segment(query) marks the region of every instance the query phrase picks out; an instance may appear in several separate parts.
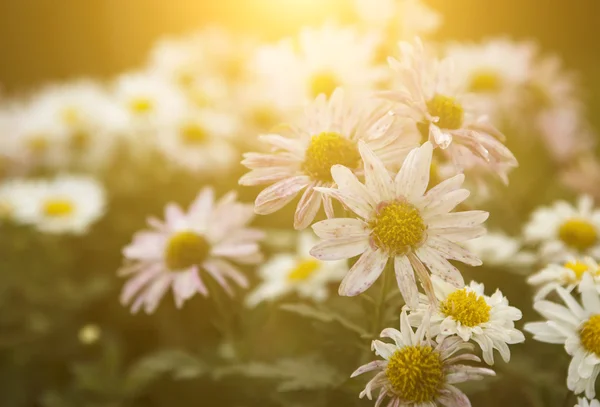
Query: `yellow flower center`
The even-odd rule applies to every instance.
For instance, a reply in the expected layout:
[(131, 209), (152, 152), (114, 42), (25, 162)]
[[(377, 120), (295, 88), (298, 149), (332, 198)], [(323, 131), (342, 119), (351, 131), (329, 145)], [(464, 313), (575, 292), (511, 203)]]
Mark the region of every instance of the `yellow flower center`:
[(360, 164), (361, 157), (355, 143), (339, 134), (334, 132), (324, 132), (312, 137), (309, 145), (305, 153), (305, 158), (302, 167), (303, 171), (310, 176), (314, 180), (328, 182), (332, 182), (331, 171), (331, 166), (338, 164), (345, 166), (351, 169), (356, 169)]
[(185, 70), (181, 70), (176, 76), (176, 80), (177, 82), (181, 87), (185, 89), (189, 89), (193, 84), (195, 80), (195, 76), (192, 72)]
[[(436, 94), (433, 98), (426, 103), (430, 115), (436, 117), (439, 119), (437, 123), (435, 123), (439, 128), (444, 129), (453, 130), (458, 129), (462, 126), (464, 118), (464, 109), (455, 98), (450, 97), (438, 94)], [(417, 127), (419, 131), (424, 138), (428, 138), (429, 134), (429, 128), (430, 122), (426, 121), (417, 123)]]
[(375, 244), (392, 255), (402, 255), (407, 253), (412, 249), (422, 244), (425, 239), (427, 227), (420, 213), (416, 207), (405, 201), (398, 200), (385, 203), (377, 212), (374, 218), (369, 222)]
[(288, 275), (288, 279), (296, 282), (305, 281), (307, 280), (320, 268), (321, 264), (318, 260), (314, 259), (308, 259), (300, 262)]
[(574, 282), (580, 281), (582, 278), (584, 273), (588, 271), (589, 270), (589, 266), (588, 265), (584, 263), (579, 261), (574, 261), (576, 262), (568, 262), (563, 266), (573, 271), (575, 273), (575, 277)]
[(207, 138), (207, 134), (204, 128), (197, 124), (191, 123), (182, 127), (180, 131), (180, 136), (182, 141), (186, 144), (192, 146), (196, 146), (204, 143)]
[(474, 327), (489, 321), (491, 308), (486, 302), (483, 296), (479, 296), (475, 293), (464, 288), (453, 292), (441, 303), (441, 312), (448, 317), (452, 317), (456, 321), (467, 327)]
[(61, 115), (62, 121), (69, 126), (75, 126), (80, 123), (81, 119), (81, 117), (79, 111), (74, 107), (67, 107), (62, 110)]
[(412, 403), (425, 403), (434, 401), (442, 388), (444, 381), (443, 363), (439, 353), (434, 350), (431, 346), (408, 346), (396, 351), (391, 357), (385, 371), (386, 376), (395, 394), (402, 399)]
[(27, 147), (32, 154), (37, 155), (41, 155), (48, 151), (49, 145), (49, 141), (47, 136), (42, 134), (30, 136), (27, 140)]
[(584, 348), (588, 351), (600, 356), (600, 315), (594, 315), (584, 323), (579, 333), (581, 342)]
[(43, 211), (46, 216), (56, 218), (65, 217), (73, 213), (75, 208), (72, 201), (66, 199), (60, 198), (56, 198), (47, 200), (43, 205)]
[(147, 98), (143, 97), (139, 97), (131, 100), (129, 106), (131, 111), (135, 114), (142, 115), (150, 113), (154, 109), (154, 105), (153, 101)]
[(573, 218), (568, 220), (559, 227), (559, 238), (569, 247), (582, 251), (591, 248), (597, 241), (598, 237), (596, 229), (591, 223), (585, 220)]
[(472, 76), (469, 86), (469, 90), (473, 92), (481, 93), (488, 92), (495, 92), (499, 91), (501, 86), (501, 82), (500, 78), (497, 73), (491, 70), (483, 70), (478, 72)]
[(73, 150), (77, 151), (81, 151), (86, 149), (89, 145), (91, 138), (88, 132), (82, 130), (78, 130), (71, 133), (70, 138), (70, 146)]
[(183, 231), (175, 234), (170, 238), (166, 246), (165, 253), (165, 262), (168, 268), (173, 271), (185, 270), (195, 265), (200, 266), (204, 261), (208, 255), (211, 247), (204, 237), (194, 232), (188, 231)]
[(251, 120), (254, 124), (254, 125), (260, 129), (269, 130), (277, 124), (278, 118), (276, 113), (273, 108), (266, 106), (262, 106), (254, 109), (251, 113)]
[(311, 96), (316, 97), (320, 94), (325, 94), (328, 98), (333, 92), (340, 84), (338, 80), (335, 75), (331, 72), (327, 71), (323, 71), (314, 75), (311, 79), (310, 84)]

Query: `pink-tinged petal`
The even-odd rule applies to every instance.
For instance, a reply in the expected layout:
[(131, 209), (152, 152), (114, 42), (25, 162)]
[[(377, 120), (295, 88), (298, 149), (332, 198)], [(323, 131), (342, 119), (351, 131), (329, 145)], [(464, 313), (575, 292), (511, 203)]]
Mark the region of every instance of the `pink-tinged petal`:
[(297, 230), (301, 230), (306, 228), (312, 223), (318, 212), (321, 206), (321, 193), (313, 189), (316, 184), (312, 184), (307, 187), (298, 204), (296, 210), (294, 217), (294, 228)]
[(189, 211), (189, 217), (193, 220), (194, 224), (201, 228), (205, 228), (210, 218), (212, 211), (214, 201), (215, 197), (214, 195), (214, 191), (211, 187), (207, 187), (202, 189), (202, 190), (195, 199), (190, 206)]
[(462, 242), (477, 238), (482, 236), (487, 233), (487, 229), (481, 225), (480, 227), (468, 228), (456, 228), (434, 229), (430, 230), (429, 232), (431, 236), (442, 236), (447, 239), (453, 241), (458, 242)]
[(325, 195), (332, 197), (336, 199), (349, 209), (359, 216), (366, 219), (370, 217), (373, 209), (370, 205), (365, 202), (364, 198), (356, 195), (352, 193), (337, 189), (332, 188), (316, 187), (315, 190)]
[(154, 312), (158, 306), (160, 301), (165, 294), (167, 290), (170, 286), (172, 281), (172, 276), (169, 272), (160, 276), (149, 286), (145, 292), (144, 297), (145, 298), (144, 302), (145, 304), (144, 309), (147, 314), (150, 314)]
[(329, 195), (321, 194), (324, 210), (327, 217), (329, 219), (335, 218), (335, 214), (331, 197)]
[(280, 209), (292, 200), (294, 199), (298, 192), (307, 186), (311, 182), (307, 176), (295, 176), (280, 181), (263, 190), (257, 197), (255, 201), (255, 212), (258, 214), (265, 215), (270, 214)]
[(443, 181), (428, 191), (422, 201), (422, 206), (425, 207), (429, 206), (432, 203), (436, 202), (441, 199), (441, 197), (447, 194), (460, 188), (463, 183), (465, 178), (464, 174), (458, 174), (448, 179)]
[(276, 134), (260, 135), (258, 139), (262, 142), (269, 144), (277, 149), (281, 150), (288, 151), (293, 154), (297, 157), (304, 157), (305, 148), (302, 144), (298, 139), (287, 138)]
[(361, 237), (368, 238), (370, 231), (367, 223), (359, 219), (351, 218), (335, 218), (318, 222), (312, 225), (312, 228), (316, 235), (322, 239), (334, 239), (348, 237)]
[(239, 185), (248, 186), (253, 186), (258, 185), (275, 183), (290, 177), (294, 176), (295, 170), (287, 167), (272, 167), (257, 170), (253, 170), (242, 176), (238, 181)]
[(380, 202), (389, 200), (394, 197), (394, 190), (392, 180), (388, 172), (383, 163), (367, 145), (363, 141), (359, 141), (359, 151), (364, 162), (365, 184), (368, 190), (377, 195), (378, 196), (374, 196), (375, 200)]
[(208, 274), (213, 277), (229, 296), (233, 297), (234, 293), (232, 289), (229, 284), (224, 277), (218, 264), (215, 263), (207, 259), (202, 265)]
[(380, 250), (374, 251), (370, 249), (365, 252), (348, 272), (344, 278), (339, 288), (339, 295), (346, 296), (355, 296), (367, 290), (377, 279), (381, 274), (387, 264), (388, 258), (387, 254)]
[(467, 396), (458, 389), (452, 385), (448, 385), (442, 392), (441, 396), (439, 396), (438, 400), (442, 405), (452, 407), (471, 407), (471, 403)]
[(323, 241), (317, 244), (310, 250), (310, 254), (314, 257), (320, 260), (338, 260), (351, 258), (365, 252), (370, 246), (369, 239), (362, 237), (353, 237), (349, 238), (343, 238)]
[(212, 263), (221, 271), (222, 275), (232, 280), (239, 286), (243, 288), (248, 288), (249, 284), (248, 280), (245, 275), (241, 272), (235, 267), (227, 261), (220, 259), (211, 259), (211, 263)]
[(463, 212), (458, 212), (439, 215), (427, 219), (428, 229), (440, 229), (457, 227), (455, 228), (469, 228), (481, 225), (484, 222), (488, 219), (489, 213), (485, 211), (467, 211)]
[(396, 194), (405, 197), (410, 201), (414, 201), (416, 198), (420, 198), (425, 192), (429, 183), (430, 171), (433, 150), (431, 143), (427, 142), (420, 147), (414, 149), (409, 153), (395, 179), (395, 184)]
[(147, 218), (147, 224), (152, 227), (156, 229), (160, 232), (164, 232), (166, 230), (165, 228), (165, 224), (159, 219), (155, 217), (152, 216)]
[(461, 246), (442, 237), (430, 237), (427, 242), (426, 245), (442, 255), (447, 259), (454, 260), (473, 266), (479, 266), (483, 263), (479, 258)]
[(410, 343), (406, 343), (404, 338), (401, 332), (394, 328), (384, 328), (380, 334), (380, 337), (384, 338), (388, 338), (392, 339), (395, 343), (397, 347), (409, 346), (412, 344)]
[(295, 165), (299, 162), (298, 158), (288, 153), (269, 154), (257, 153), (246, 153), (242, 156), (244, 157), (241, 164), (250, 169), (281, 167), (291, 167)]
[(373, 208), (377, 205), (377, 202), (365, 185), (361, 183), (353, 172), (345, 166), (339, 165), (334, 165), (331, 169), (332, 177), (338, 188), (359, 198), (363, 199), (365, 204)]
[(242, 243), (232, 243), (226, 242), (217, 245), (212, 248), (210, 252), (212, 256), (231, 257), (232, 258), (248, 256), (260, 251), (260, 248), (258, 244), (254, 242)]
[(178, 205), (173, 203), (169, 203), (165, 208), (165, 218), (166, 224), (169, 230), (176, 230), (180, 227), (184, 225), (186, 220), (186, 216), (182, 209)]
[(152, 232), (139, 232), (134, 236), (133, 243), (123, 248), (123, 254), (127, 259), (149, 261), (159, 261), (162, 259), (164, 252), (164, 248), (167, 240), (166, 235)]
[(350, 377), (353, 378), (362, 374), (372, 371), (385, 368), (387, 364), (387, 362), (382, 360), (376, 360), (364, 365), (360, 367), (352, 373)]
[(426, 206), (423, 215), (428, 218), (433, 217), (437, 215), (446, 214), (469, 197), (471, 191), (464, 189), (460, 189), (448, 193), (444, 195), (438, 200), (433, 202)]
[(197, 292), (201, 292), (205, 297), (208, 293), (206, 288), (200, 279), (197, 267), (193, 267), (193, 268), (185, 272), (176, 273), (173, 277), (172, 288), (177, 308), (181, 308), (186, 300), (194, 296)]
[(162, 268), (160, 264), (157, 264), (150, 266), (145, 270), (140, 272), (125, 283), (124, 287), (121, 293), (120, 300), (121, 304), (125, 305), (129, 303), (134, 296), (145, 286), (151, 281), (155, 279), (162, 272)]
[(445, 132), (436, 125), (432, 123), (429, 127), (429, 141), (430, 141), (442, 149), (447, 149), (452, 142), (452, 136), (449, 132)]
[(452, 285), (459, 288), (464, 287), (464, 280), (459, 270), (451, 264), (434, 250), (426, 246), (424, 246), (417, 249), (416, 254), (421, 261), (431, 272), (433, 274)]
[(414, 274), (413, 268), (407, 256), (396, 256), (394, 260), (394, 266), (397, 283), (405, 302), (411, 309), (415, 309), (418, 305), (419, 301), (419, 296), (418, 289)]

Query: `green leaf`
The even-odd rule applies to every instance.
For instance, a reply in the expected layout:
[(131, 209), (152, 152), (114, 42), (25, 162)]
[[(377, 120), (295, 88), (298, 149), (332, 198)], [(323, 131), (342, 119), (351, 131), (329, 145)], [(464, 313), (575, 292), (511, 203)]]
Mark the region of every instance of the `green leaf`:
[(319, 309), (303, 303), (297, 303), (295, 304), (284, 304), (279, 307), (283, 310), (294, 313), (301, 316), (323, 322), (329, 323), (335, 321), (347, 329), (358, 334), (362, 337), (370, 337), (370, 333), (357, 324), (335, 311), (322, 306)]

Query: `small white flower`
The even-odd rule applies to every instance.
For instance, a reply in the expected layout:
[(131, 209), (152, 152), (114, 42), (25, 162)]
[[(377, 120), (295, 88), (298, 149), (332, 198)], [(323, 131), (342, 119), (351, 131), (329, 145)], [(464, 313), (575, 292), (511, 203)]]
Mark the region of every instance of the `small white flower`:
[(205, 188), (199, 194), (186, 213), (177, 204), (170, 204), (165, 207), (165, 223), (151, 217), (148, 222), (152, 229), (139, 232), (135, 235), (132, 243), (123, 249), (123, 253), (128, 263), (119, 274), (132, 277), (126, 282), (121, 294), (121, 302), (125, 305), (131, 303), (131, 309), (134, 313), (143, 307), (146, 313), (153, 313), (168, 289), (172, 288), (177, 307), (182, 307), (184, 302), (198, 293), (208, 297), (209, 292), (201, 276), (201, 272), (211, 276), (228, 294), (233, 295), (233, 291), (226, 279), (230, 279), (240, 286), (245, 288), (249, 285), (247, 279), (231, 262), (242, 264), (256, 264), (262, 260), (258, 242), (264, 236), (261, 231), (247, 227), (253, 216), (252, 206), (236, 202), (236, 193), (232, 191), (215, 202), (214, 193), (211, 188)]
[(486, 265), (499, 266), (526, 267), (534, 263), (536, 255), (522, 250), (522, 242), (501, 232), (489, 232), (484, 235), (475, 239), (470, 240), (464, 244), (466, 248), (478, 256)]
[(29, 181), (18, 179), (13, 179), (2, 182), (0, 185), (0, 223), (7, 221), (19, 221), (15, 217), (18, 206), (25, 200), (29, 200), (31, 197), (30, 191), (33, 184)]
[(507, 172), (519, 164), (512, 153), (503, 143), (505, 136), (490, 123), (486, 116), (481, 114), (480, 108), (469, 103), (477, 102), (464, 93), (459, 82), (451, 73), (451, 60), (447, 59), (440, 62), (427, 56), (419, 39), (413, 44), (400, 43), (401, 60), (390, 58), (389, 62), (397, 77), (399, 89), (381, 92), (381, 96), (397, 103), (394, 111), (397, 115), (411, 119), (420, 133), (437, 147), (441, 148), (459, 172), (477, 165), (485, 166), (496, 173), (507, 183)]
[(571, 258), (566, 262), (562, 264), (550, 264), (539, 272), (532, 275), (527, 279), (527, 283), (539, 287), (534, 299), (536, 301), (544, 298), (557, 287), (563, 287), (570, 293), (581, 281), (585, 274), (590, 274), (596, 283), (600, 291), (600, 266), (595, 260), (590, 257), (585, 257), (579, 260), (575, 258)]
[(545, 260), (561, 262), (572, 256), (588, 255), (597, 259), (600, 254), (600, 210), (594, 209), (594, 201), (588, 196), (581, 196), (576, 207), (564, 201), (557, 201), (550, 207), (541, 207), (535, 210), (531, 216), (529, 223), (525, 225), (523, 233), (526, 242), (540, 245), (539, 250), (540, 256)]
[(317, 241), (316, 237), (310, 232), (303, 232), (299, 234), (296, 253), (276, 254), (259, 268), (259, 274), (263, 281), (247, 298), (247, 305), (253, 306), (263, 301), (278, 298), (292, 292), (296, 292), (300, 297), (313, 299), (315, 301), (324, 301), (329, 295), (328, 284), (341, 281), (348, 269), (347, 261), (343, 260), (332, 262), (322, 262), (310, 256), (309, 251)]
[(432, 280), (435, 293), (440, 304), (432, 305), (426, 296), (421, 295), (419, 307), (410, 313), (409, 318), (412, 325), (416, 327), (426, 323), (426, 319), (430, 316), (430, 322), (429, 334), (440, 342), (446, 337), (457, 336), (466, 342), (472, 340), (481, 347), (484, 361), (490, 365), (494, 364), (493, 350), (498, 350), (502, 358), (507, 363), (510, 359), (510, 348), (506, 345), (520, 343), (525, 340), (524, 335), (514, 327), (514, 322), (522, 318), (521, 311), (509, 305), (506, 299), (498, 289), (491, 297), (484, 294), (484, 285), (473, 281), (468, 286), (458, 289), (434, 276)]
[(349, 168), (335, 164), (330, 171), (337, 188), (317, 188), (321, 193), (336, 198), (359, 217), (324, 220), (313, 225), (314, 232), (324, 240), (311, 250), (312, 255), (321, 260), (339, 260), (361, 255), (342, 282), (339, 289), (340, 295), (355, 296), (367, 290), (382, 273), (389, 259), (393, 259), (397, 282), (406, 303), (413, 309), (418, 303), (418, 289), (415, 277), (415, 271), (432, 302), (436, 301), (428, 272), (435, 274), (458, 288), (465, 286), (459, 270), (447, 260), (454, 260), (478, 267), (482, 261), (459, 244), (484, 234), (486, 229), (481, 225), (488, 217), (489, 213), (482, 211), (449, 212), (469, 196), (469, 190), (460, 189), (465, 175), (459, 174), (441, 183), (427, 191), (433, 150), (431, 143), (427, 142), (410, 152), (394, 180), (383, 164), (367, 146), (361, 142), (359, 148), (364, 164), (365, 184), (361, 183)]
[(556, 291), (566, 306), (561, 305), (545, 300), (539, 300), (534, 303), (534, 309), (540, 313), (547, 321), (529, 323), (525, 325), (525, 330), (533, 334), (535, 339), (542, 342), (564, 345), (567, 353), (572, 357), (568, 370), (567, 387), (576, 394), (585, 393), (586, 397), (591, 398), (595, 397), (595, 387), (596, 379), (600, 371), (600, 296), (590, 273), (584, 275), (579, 288), (581, 295), (581, 304), (567, 291), (561, 287), (557, 287)]
[(261, 135), (260, 140), (270, 146), (272, 151), (268, 154), (256, 153), (246, 153), (242, 162), (251, 171), (240, 178), (239, 183), (248, 186), (252, 185), (271, 184), (258, 195), (255, 202), (255, 213), (266, 215), (277, 211), (293, 200), (304, 189), (295, 213), (294, 224), (295, 229), (304, 229), (313, 221), (323, 202), (327, 217), (333, 217), (332, 201), (328, 194), (323, 195), (316, 187), (333, 186), (331, 171), (332, 166), (339, 164), (345, 165), (350, 171), (361, 172), (362, 168), (361, 157), (358, 150), (358, 143), (361, 139), (374, 150), (388, 167), (393, 167), (399, 164), (409, 149), (416, 145), (415, 140), (397, 138), (401, 130), (400, 124), (383, 106), (375, 102), (371, 105), (348, 100), (342, 89), (338, 88), (328, 100), (322, 94), (306, 109), (305, 120), (299, 126), (288, 126), (282, 129), (280, 134)]
[(400, 407), (430, 407), (439, 405), (447, 407), (462, 407), (471, 406), (467, 396), (453, 385), (472, 380), (480, 380), (487, 376), (494, 376), (495, 372), (490, 369), (462, 364), (463, 361), (480, 362), (479, 358), (472, 353), (474, 346), (456, 337), (446, 338), (437, 345), (425, 337), (428, 324), (424, 323), (415, 332), (411, 329), (405, 310), (400, 316), (400, 331), (392, 328), (386, 328), (381, 333), (381, 338), (391, 338), (395, 343), (387, 343), (377, 340), (372, 341), (372, 349), (385, 360), (374, 361), (362, 366), (353, 373), (351, 378), (368, 372), (377, 371), (376, 375), (368, 383), (359, 396), (373, 400), (373, 390), (380, 389), (375, 406), (381, 406), (386, 397), (392, 398), (387, 406)]
[(26, 189), (20, 193), (14, 209), (14, 217), (19, 222), (33, 225), (42, 232), (56, 234), (70, 233), (77, 234), (83, 234), (87, 232), (90, 226), (104, 214), (106, 201), (104, 187), (94, 179), (86, 176), (60, 175), (51, 180), (28, 181)]
[(596, 400), (596, 399), (588, 401), (587, 399), (583, 398), (578, 398), (578, 404), (573, 407), (600, 407), (600, 401)]

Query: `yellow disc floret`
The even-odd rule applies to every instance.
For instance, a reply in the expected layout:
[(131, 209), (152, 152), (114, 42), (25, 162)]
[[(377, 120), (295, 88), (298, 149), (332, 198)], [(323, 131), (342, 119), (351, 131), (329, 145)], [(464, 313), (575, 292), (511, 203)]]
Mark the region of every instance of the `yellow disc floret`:
[(469, 86), (469, 90), (473, 92), (495, 92), (499, 91), (501, 86), (501, 82), (500, 78), (497, 73), (491, 70), (482, 70), (482, 71), (475, 73), (471, 78)]
[(441, 312), (448, 317), (452, 317), (455, 321), (461, 323), (463, 326), (472, 327), (478, 326), (490, 320), (490, 314), (491, 308), (486, 302), (483, 296), (476, 295), (476, 293), (465, 288), (452, 292), (441, 304)]
[(385, 203), (381, 205), (376, 214), (369, 224), (372, 231), (372, 237), (375, 244), (380, 248), (393, 255), (400, 255), (408, 253), (412, 249), (417, 247), (425, 241), (427, 228), (419, 211), (416, 207), (406, 201), (398, 200)]
[(427, 107), (430, 115), (440, 118), (436, 124), (439, 128), (453, 130), (461, 127), (464, 119), (464, 111), (462, 107), (455, 98), (437, 94), (427, 102)]
[(70, 200), (61, 198), (56, 198), (54, 199), (50, 199), (44, 202), (43, 207), (43, 212), (46, 216), (55, 218), (68, 216), (73, 213), (75, 208), (73, 204)]
[(352, 141), (335, 132), (324, 132), (312, 137), (305, 153), (305, 158), (302, 167), (303, 171), (307, 174), (314, 180), (328, 182), (332, 182), (331, 171), (331, 166), (338, 164), (345, 166), (351, 169), (356, 169), (360, 163), (360, 156), (356, 144)]
[(579, 250), (585, 250), (591, 248), (598, 240), (597, 228), (588, 221), (583, 219), (574, 218), (568, 220), (561, 225), (559, 229), (559, 238), (569, 247)]
[(324, 94), (328, 97), (332, 94), (335, 89), (340, 85), (335, 75), (331, 72), (327, 71), (323, 71), (314, 75), (311, 80), (310, 85), (311, 93), (313, 97), (317, 97), (320, 94)]
[(444, 378), (443, 363), (439, 353), (430, 346), (407, 346), (395, 352), (391, 357), (386, 368), (385, 373), (394, 393), (402, 399), (412, 403), (425, 403), (434, 401), (438, 395), (444, 383)]
[(196, 123), (191, 123), (184, 126), (180, 129), (180, 137), (184, 144), (192, 146), (197, 145), (203, 144), (207, 138), (207, 134), (204, 128)]
[(581, 329), (579, 334), (582, 345), (587, 351), (591, 352), (600, 357), (600, 315), (592, 315), (583, 325)]
[(203, 236), (191, 231), (184, 231), (176, 233), (170, 238), (166, 246), (165, 253), (165, 262), (168, 268), (172, 271), (184, 270), (194, 266), (200, 266), (204, 261), (208, 255), (210, 250), (210, 245)]
[(313, 259), (308, 259), (300, 262), (297, 265), (288, 275), (288, 279), (296, 282), (303, 281), (308, 279), (319, 269), (321, 265), (320, 261)]
[(575, 283), (581, 280), (585, 272), (589, 271), (589, 266), (585, 263), (579, 261), (575, 261), (573, 262), (568, 262), (564, 264), (564, 267), (569, 269), (573, 271), (575, 275), (573, 283)]
[(138, 97), (130, 101), (130, 105), (129, 106), (131, 111), (135, 114), (141, 115), (150, 113), (154, 108), (154, 103), (150, 99), (142, 97)]
[(47, 136), (43, 134), (36, 134), (28, 137), (26, 144), (28, 149), (32, 154), (37, 155), (41, 155), (47, 152), (50, 146), (49, 140)]

